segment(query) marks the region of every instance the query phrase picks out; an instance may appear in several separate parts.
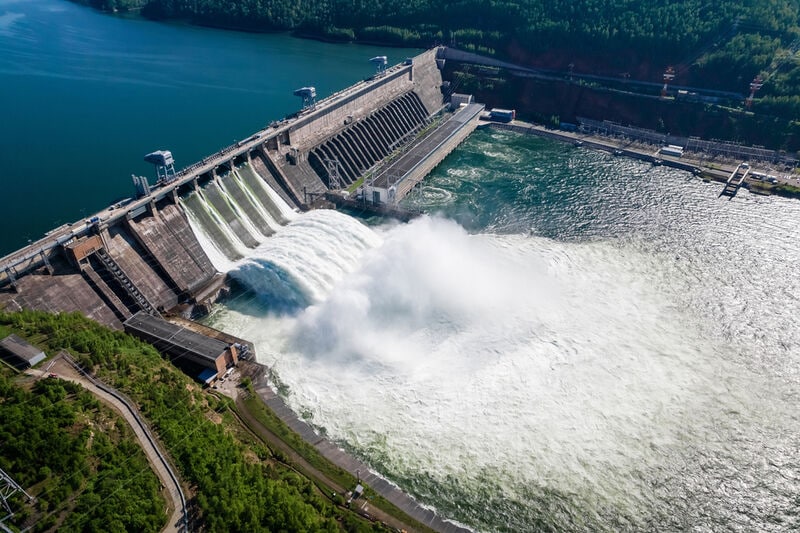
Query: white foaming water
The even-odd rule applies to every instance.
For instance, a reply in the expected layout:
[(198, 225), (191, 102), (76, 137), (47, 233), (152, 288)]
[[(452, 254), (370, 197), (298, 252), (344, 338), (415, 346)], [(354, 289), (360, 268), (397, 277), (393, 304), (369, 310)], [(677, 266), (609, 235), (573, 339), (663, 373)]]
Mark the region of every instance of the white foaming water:
[[(290, 246), (276, 241), (258, 254), (291, 271), (316, 302), (296, 316), (277, 316), (248, 308), (245, 313), (228, 310), (220, 315), (218, 325), (256, 343), (258, 355), (291, 386), (290, 405), (380, 468), (383, 473), (425, 496), (457, 499), (468, 493), (478, 506), (488, 490), (502, 488), (502, 499), (521, 504), (545, 490), (565, 495), (577, 507), (568, 523), (604, 523), (604, 517), (622, 515), (625, 523), (645, 524), (656, 496), (652, 479), (673, 475), (675, 461), (689, 465), (697, 445), (714, 451), (729, 426), (722, 413), (739, 412), (737, 420), (749, 420), (765, 394), (758, 380), (720, 356), (718, 347), (693, 326), (698, 320), (657, 283), (665, 281), (657, 259), (610, 243), (564, 244), (536, 237), (468, 234), (451, 221), (426, 218), (386, 231), (383, 244), (360, 255), (377, 241), (354, 236), (349, 245), (336, 238), (319, 243), (318, 231), (333, 232), (310, 218), (308, 232), (298, 230)], [(270, 289), (258, 285), (258, 269), (240, 269), (256, 293)], [(527, 518), (508, 518), (509, 527), (518, 530)], [(436, 494), (436, 486), (454, 489), (454, 496)], [(675, 285), (690, 287), (691, 280), (675, 279)], [(576, 511), (590, 517), (574, 519)], [(454, 508), (463, 503), (444, 502)]]
[[(222, 179), (220, 179), (216, 184), (220, 193), (224, 199), (231, 207), (237, 215), (238, 221), (243, 226), (245, 231), (258, 242), (262, 242), (267, 236), (261, 233), (261, 232), (250, 219), (245, 210), (237, 201)], [(234, 176), (223, 176), (234, 180), (238, 179)]]
[[(231, 261), (219, 248), (212, 238), (207, 235), (203, 229), (201, 224), (197, 219), (195, 214), (185, 204), (181, 204), (181, 208), (186, 215), (191, 229), (214, 267), (221, 272), (227, 272), (235, 266), (235, 262)], [(212, 213), (212, 215), (222, 230), (232, 239), (234, 238), (230, 231), (226, 231), (227, 226), (222, 223), (216, 213)], [(201, 201), (205, 209), (210, 209), (204, 198)]]
[[(378, 245), (381, 239), (368, 228), (356, 220), (332, 210), (316, 210), (295, 218), (271, 238), (267, 239), (246, 258), (238, 262), (228, 273), (256, 294), (273, 296), (284, 287), (293, 288), (297, 285), (310, 302), (319, 301), (329, 292), (335, 282), (340, 280), (344, 275), (355, 268), (364, 250)], [(275, 273), (277, 268), (277, 277), (266, 273)]]
[[(215, 268), (221, 272), (227, 272), (235, 268), (237, 263), (231, 260), (212, 236), (207, 234), (193, 209), (202, 209), (213, 219), (217, 228), (228, 240), (240, 257), (253, 256), (253, 250), (249, 249), (218, 212), (201, 189), (191, 193), (198, 204), (191, 208), (185, 201), (180, 204), (186, 214), (192, 229)], [(235, 181), (234, 186), (240, 187), (243, 193), (249, 198), (256, 209), (267, 222), (270, 228), (277, 232), (281, 231), (281, 224), (295, 219), (298, 215), (281, 197), (260, 179), (255, 180), (277, 208), (283, 220), (276, 220), (262, 203), (246, 185), (237, 171), (227, 177)], [(238, 221), (256, 242), (261, 243), (269, 240), (252, 222), (221, 180), (211, 186), (217, 187), (223, 199), (238, 215)], [(307, 225), (316, 218), (312, 217), (301, 225)], [(287, 242), (285, 237), (277, 242)]]
[[(280, 227), (280, 222), (274, 219), (247, 185), (238, 170), (234, 170), (233, 177), (237, 185), (247, 197), (260, 215), (267, 223), (269, 227), (272, 231), (277, 231)], [(263, 236), (260, 231), (259, 234)]]
[(267, 194), (272, 200), (286, 220), (292, 220), (299, 215), (283, 200), (278, 193), (264, 182), (260, 180), (257, 181), (263, 188)]

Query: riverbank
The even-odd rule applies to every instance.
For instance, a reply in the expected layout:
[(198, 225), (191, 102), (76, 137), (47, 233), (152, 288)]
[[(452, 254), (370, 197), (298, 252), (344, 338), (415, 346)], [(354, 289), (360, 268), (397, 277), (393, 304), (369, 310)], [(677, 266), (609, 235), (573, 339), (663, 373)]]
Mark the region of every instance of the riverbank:
[[(591, 133), (553, 129), (519, 120), (506, 123), (493, 122), (484, 120), (479, 127), (487, 127), (543, 137), (570, 143), (574, 145), (606, 151), (614, 155), (628, 157), (658, 165), (662, 165), (690, 172), (704, 180), (725, 183), (740, 163), (744, 161), (686, 151), (679, 157), (661, 153), (661, 145), (632, 141), (628, 139)], [(756, 194), (772, 194), (792, 198), (800, 198), (800, 176), (795, 168), (792, 172), (782, 171), (780, 172), (765, 164), (753, 163), (751, 172), (741, 186)]]
[(290, 447), (302, 456), (304, 448), (311, 448), (314, 454), (345, 471), (359, 482), (363, 482), (381, 499), (389, 504), (387, 512), (399, 519), (400, 515), (391, 511), (392, 506), (423, 526), (420, 531), (430, 530), (445, 533), (469, 533), (470, 530), (443, 519), (431, 509), (424, 507), (396, 486), (377, 474), (366, 464), (351, 456), (334, 443), (318, 433), (307, 423), (299, 418), (273, 389), (270, 383), (268, 367), (255, 363), (247, 363), (243, 372), (251, 379), (253, 392), (293, 435), (301, 438), (305, 445), (299, 445), (295, 442), (286, 442)]
[(303, 440), (302, 436), (290, 428), (279, 414), (268, 406), (264, 398), (256, 392), (253, 384), (261, 381), (267, 368), (257, 362), (241, 361), (236, 370), (226, 379), (218, 382), (206, 391), (213, 395), (230, 397), (234, 402), (236, 418), (243, 428), (270, 448), (278, 461), (311, 481), (316, 487), (320, 495), (344, 511), (348, 510), (372, 522), (378, 522), (396, 531), (417, 531), (421, 533), (433, 533), (433, 530), (417, 522), (387, 501), (379, 497), (371, 487), (366, 487), (364, 496), (348, 505), (347, 500), (360, 480), (356, 472), (351, 473), (322, 456), (310, 442)]

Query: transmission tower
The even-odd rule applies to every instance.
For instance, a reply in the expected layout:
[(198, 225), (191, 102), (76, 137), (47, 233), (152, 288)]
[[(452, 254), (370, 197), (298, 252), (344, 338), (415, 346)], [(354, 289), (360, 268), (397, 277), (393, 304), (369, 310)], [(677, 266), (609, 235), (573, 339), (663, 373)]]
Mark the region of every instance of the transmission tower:
[(333, 159), (327, 158), (323, 160), (325, 165), (329, 180), (329, 190), (340, 190), (341, 188), (340, 164), (338, 159)]
[(761, 77), (757, 75), (750, 84), (750, 93), (745, 102), (745, 105), (747, 109), (751, 108), (754, 97), (756, 93), (763, 85), (763, 81)]
[(675, 71), (673, 67), (669, 66), (663, 75), (664, 84), (662, 88), (661, 95), (662, 99), (666, 97), (669, 83), (674, 80), (675, 76)]
[(0, 496), (6, 515), (0, 519), (0, 528), (7, 530), (4, 524), (4, 522), (14, 516), (14, 512), (12, 511), (8, 501), (15, 493), (20, 492), (26, 496), (28, 502), (32, 502), (36, 500), (23, 489), (4, 471), (0, 468)]

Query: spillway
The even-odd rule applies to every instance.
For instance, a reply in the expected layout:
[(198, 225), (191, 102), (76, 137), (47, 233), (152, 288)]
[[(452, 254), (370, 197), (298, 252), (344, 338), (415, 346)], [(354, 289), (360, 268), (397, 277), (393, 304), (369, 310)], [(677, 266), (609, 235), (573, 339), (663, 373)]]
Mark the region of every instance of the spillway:
[(236, 203), (234, 205), (238, 210), (239, 215), (247, 219), (248, 225), (252, 230), (258, 240), (271, 235), (275, 232), (274, 226), (275, 222), (259, 202), (245, 186), (238, 172), (235, 170), (220, 178), (220, 182), (227, 195)]
[(222, 176), (216, 177), (204, 187), (193, 190), (181, 199), (181, 204), (192, 221), (196, 232), (201, 232), (205, 242), (211, 243), (214, 248), (212, 254), (221, 253), (227, 260), (235, 261), (247, 256), (262, 243), (295, 216), (291, 208), (260, 177), (250, 166), (235, 168)]
[[(0, 304), (10, 308), (77, 309), (118, 329), (123, 319), (144, 306), (162, 310), (179, 309), (186, 314), (202, 300), (201, 309), (215, 297), (223, 281), (220, 272), (248, 255), (303, 211), (316, 204), (329, 190), (354, 184), (392, 152), (412, 140), (443, 107), (442, 81), (435, 49), (327, 97), (314, 106), (280, 120), (240, 141), (171, 175), (164, 175), (155, 187), (138, 177), (137, 198), (123, 201), (81, 221), (56, 228), (39, 241), (0, 260), (0, 289)], [(77, 298), (49, 297), (75, 291), (75, 284), (85, 284), (78, 292), (86, 295)], [(105, 273), (101, 255), (115, 266)], [(336, 181), (328, 172), (335, 167)], [(31, 275), (46, 270), (47, 276)], [(80, 274), (72, 280), (66, 273)]]

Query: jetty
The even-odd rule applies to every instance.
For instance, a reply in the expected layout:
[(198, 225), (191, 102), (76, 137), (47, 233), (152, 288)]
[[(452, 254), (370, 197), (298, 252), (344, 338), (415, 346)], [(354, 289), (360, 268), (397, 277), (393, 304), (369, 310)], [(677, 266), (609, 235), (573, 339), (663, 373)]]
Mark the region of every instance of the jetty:
[(750, 172), (750, 165), (747, 163), (740, 163), (731, 173), (727, 180), (723, 189), (720, 193), (720, 197), (725, 196), (732, 198), (736, 195)]

